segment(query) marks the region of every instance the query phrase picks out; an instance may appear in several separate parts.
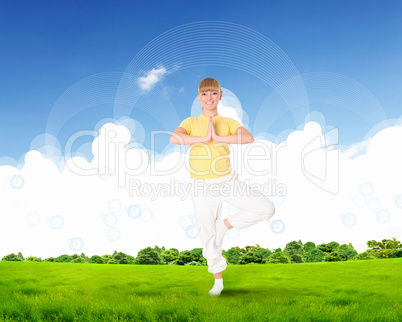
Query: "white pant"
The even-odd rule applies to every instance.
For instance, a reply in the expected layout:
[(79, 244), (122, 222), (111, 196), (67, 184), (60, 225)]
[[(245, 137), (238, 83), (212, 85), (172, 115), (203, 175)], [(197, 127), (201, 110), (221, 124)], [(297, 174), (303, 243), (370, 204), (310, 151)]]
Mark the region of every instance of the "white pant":
[(237, 229), (242, 229), (263, 221), (267, 221), (275, 214), (275, 207), (271, 200), (259, 191), (253, 190), (245, 183), (238, 180), (238, 176), (236, 172), (232, 172), (231, 174), (221, 177), (209, 179), (192, 179), (191, 195), (193, 202), (197, 231), (202, 243), (203, 251), (203, 255), (207, 260), (208, 268), (208, 272), (215, 274), (225, 270), (227, 266), (226, 260), (222, 255), (222, 248), (216, 245), (216, 220), (221, 218), (221, 210), (223, 201), (228, 203), (241, 210), (234, 214), (227, 216), (227, 219), (232, 226)]

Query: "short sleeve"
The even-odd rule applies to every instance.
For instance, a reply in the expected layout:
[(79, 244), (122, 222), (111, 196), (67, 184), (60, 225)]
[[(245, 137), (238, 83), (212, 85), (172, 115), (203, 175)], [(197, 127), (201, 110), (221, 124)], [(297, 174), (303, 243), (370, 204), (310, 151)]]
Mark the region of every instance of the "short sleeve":
[(229, 119), (229, 128), (230, 134), (232, 134), (233, 135), (239, 127), (242, 127), (242, 125), (237, 121), (233, 119)]
[(180, 123), (179, 127), (183, 127), (187, 132), (188, 135), (192, 134), (191, 133), (191, 119), (190, 117), (185, 119)]

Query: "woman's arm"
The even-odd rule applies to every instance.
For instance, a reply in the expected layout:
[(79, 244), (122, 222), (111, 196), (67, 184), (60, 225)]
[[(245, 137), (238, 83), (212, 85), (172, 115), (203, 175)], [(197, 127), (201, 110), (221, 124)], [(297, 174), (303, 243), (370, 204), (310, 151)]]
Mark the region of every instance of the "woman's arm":
[(216, 134), (213, 140), (214, 141), (218, 143), (239, 144), (246, 144), (254, 142), (254, 138), (252, 134), (246, 129), (243, 127), (239, 127), (235, 132), (233, 135), (223, 136), (217, 136)]
[(178, 127), (172, 134), (170, 138), (170, 143), (174, 144), (183, 145), (189, 145), (194, 144), (207, 143), (211, 141), (211, 137), (210, 136), (200, 137), (196, 136), (188, 135), (186, 130), (182, 127)]

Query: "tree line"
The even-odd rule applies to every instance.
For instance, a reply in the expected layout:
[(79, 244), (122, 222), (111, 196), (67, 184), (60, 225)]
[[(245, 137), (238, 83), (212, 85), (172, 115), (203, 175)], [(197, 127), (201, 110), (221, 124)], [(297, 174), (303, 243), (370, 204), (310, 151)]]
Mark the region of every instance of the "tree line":
[[(372, 240), (367, 242), (368, 249), (362, 253), (358, 253), (353, 247), (351, 243), (347, 244), (340, 244), (334, 241), (326, 244), (325, 243), (317, 245), (313, 242), (309, 241), (304, 244), (300, 240), (287, 243), (284, 249), (279, 248), (270, 250), (259, 246), (233, 247), (227, 250), (223, 250), (223, 255), (226, 259), (228, 264), (280, 264), (314, 262), (321, 262), (380, 259), (387, 258), (397, 258), (402, 257), (402, 243), (393, 238), (379, 241)], [(207, 265), (207, 261), (202, 255), (202, 248), (197, 248), (180, 252), (175, 248), (166, 249), (163, 247), (154, 246), (156, 247), (148, 247), (140, 250), (136, 257), (120, 252), (115, 251), (112, 255), (106, 254), (101, 256), (95, 255), (88, 257), (83, 253), (70, 255), (64, 254), (57, 257), (50, 257), (43, 260), (40, 257), (30, 256), (25, 259), (20, 251), (18, 254), (12, 253), (3, 257), (2, 261), (58, 262), (106, 264), (173, 265), (202, 266)]]

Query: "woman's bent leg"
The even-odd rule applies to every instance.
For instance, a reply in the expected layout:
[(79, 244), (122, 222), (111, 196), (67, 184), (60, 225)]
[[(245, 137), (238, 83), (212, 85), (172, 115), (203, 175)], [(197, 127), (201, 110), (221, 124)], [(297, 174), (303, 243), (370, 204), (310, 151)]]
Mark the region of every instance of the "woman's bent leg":
[(236, 213), (227, 216), (227, 219), (232, 226), (237, 229), (242, 229), (256, 224), (263, 221), (268, 221), (275, 213), (275, 206), (271, 200), (260, 192), (256, 190), (252, 191), (249, 186), (245, 183), (236, 179), (230, 197), (226, 198), (225, 201), (241, 210)]

